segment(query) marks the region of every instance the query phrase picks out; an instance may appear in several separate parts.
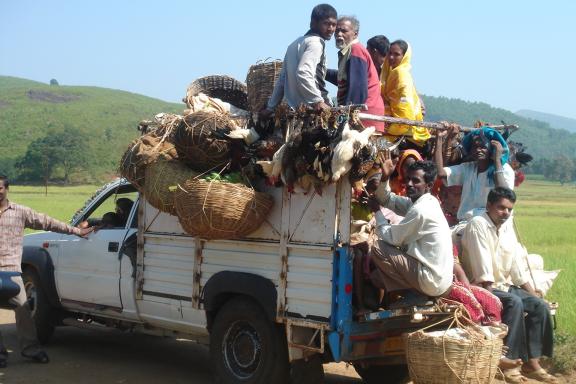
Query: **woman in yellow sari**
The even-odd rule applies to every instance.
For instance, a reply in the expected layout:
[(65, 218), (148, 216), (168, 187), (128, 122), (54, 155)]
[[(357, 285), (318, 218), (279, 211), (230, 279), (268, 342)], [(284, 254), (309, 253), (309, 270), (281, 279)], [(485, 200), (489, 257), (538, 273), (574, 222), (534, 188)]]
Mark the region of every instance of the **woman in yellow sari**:
[[(389, 116), (421, 121), (423, 119), (422, 112), (422, 105), (414, 84), (412, 76), (410, 72), (411, 68), (411, 48), (408, 43), (402, 40), (395, 40), (391, 45), (387, 56), (382, 67), (381, 76), (381, 91), (385, 106), (385, 113)], [(407, 135), (409, 140), (422, 147), (430, 137), (429, 131), (423, 127), (410, 126), (401, 124), (390, 124), (386, 129), (389, 139), (394, 140), (399, 136)]]

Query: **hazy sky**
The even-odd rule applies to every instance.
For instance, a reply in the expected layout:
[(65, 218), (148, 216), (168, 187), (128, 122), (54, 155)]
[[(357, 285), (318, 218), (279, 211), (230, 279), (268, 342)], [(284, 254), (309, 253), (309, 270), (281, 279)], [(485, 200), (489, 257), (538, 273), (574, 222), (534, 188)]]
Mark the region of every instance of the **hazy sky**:
[[(244, 81), (249, 66), (262, 58), (283, 58), (287, 45), (307, 30), (311, 8), (318, 2), (298, 0), (276, 1), (146, 1), (99, 0), (95, 1), (29, 0), (0, 0), (0, 74), (47, 82), (54, 77), (63, 85), (88, 85), (125, 90), (175, 102), (184, 96), (188, 83), (198, 77), (211, 74), (227, 74)], [(340, 15), (353, 14), (361, 20), (360, 38), (363, 43), (373, 35), (383, 34), (392, 39), (404, 38), (413, 45), (413, 73), (418, 91), (427, 95), (451, 97), (484, 102), (507, 110), (530, 109), (576, 118), (576, 42), (576, 1), (492, 1), (414, 1), (331, 1)], [(329, 67), (336, 68), (337, 57), (333, 39), (327, 43)]]

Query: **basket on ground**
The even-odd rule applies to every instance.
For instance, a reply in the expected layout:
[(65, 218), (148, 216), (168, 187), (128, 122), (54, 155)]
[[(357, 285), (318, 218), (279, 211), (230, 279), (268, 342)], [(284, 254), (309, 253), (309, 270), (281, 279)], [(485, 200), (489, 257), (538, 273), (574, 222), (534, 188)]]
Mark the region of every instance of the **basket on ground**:
[(247, 95), (247, 88), (245, 84), (229, 76), (223, 75), (210, 75), (195, 80), (188, 86), (186, 96), (183, 101), (190, 107), (192, 103), (191, 98), (198, 95), (199, 93), (203, 93), (211, 97), (220, 99), (233, 105), (238, 108), (246, 110), (248, 109)]
[(198, 174), (179, 161), (167, 160), (163, 158), (160, 158), (146, 167), (145, 176), (146, 182), (144, 188), (144, 195), (149, 203), (160, 211), (175, 215), (174, 197), (177, 185), (191, 179), (195, 178)]
[(230, 118), (223, 114), (203, 111), (198, 111), (186, 116), (176, 131), (174, 138), (176, 149), (180, 158), (184, 161), (193, 169), (200, 172), (212, 170), (218, 170), (227, 164), (230, 160), (230, 141), (214, 137), (213, 133), (219, 128), (225, 129), (233, 126)]
[(206, 239), (231, 239), (243, 237), (256, 230), (266, 218), (273, 204), (273, 198), (265, 193), (259, 192), (240, 184), (225, 182), (213, 182), (200, 179), (196, 180), (189, 180), (179, 187), (176, 193), (175, 200), (176, 211), (183, 229), (189, 234)]
[(174, 144), (167, 140), (153, 134), (147, 134), (133, 141), (129, 146), (122, 157), (119, 168), (119, 173), (133, 184), (139, 190), (143, 189), (145, 182), (145, 170), (147, 165), (157, 160), (161, 156), (167, 159), (176, 159), (178, 156)]
[(406, 340), (406, 354), (410, 375), (414, 384), (460, 384), (464, 383), (485, 384), (492, 383), (497, 372), (499, 360), (502, 354), (503, 342), (500, 337), (494, 336), (488, 338), (471, 328), (466, 327), (465, 337), (449, 337), (445, 331), (440, 331), (429, 333), (420, 330), (407, 335)]
[(272, 94), (275, 82), (279, 76), (281, 71), (283, 62), (279, 60), (274, 60), (274, 61), (259, 63), (251, 66), (247, 75), (246, 81), (248, 97), (248, 104), (251, 112), (257, 112), (266, 107), (268, 100)]

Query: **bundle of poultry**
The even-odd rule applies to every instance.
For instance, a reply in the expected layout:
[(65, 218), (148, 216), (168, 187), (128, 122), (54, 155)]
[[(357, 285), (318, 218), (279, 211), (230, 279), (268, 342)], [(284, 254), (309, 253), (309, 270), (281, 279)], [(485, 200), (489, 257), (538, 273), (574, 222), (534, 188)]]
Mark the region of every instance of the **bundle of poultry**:
[[(284, 109), (277, 111), (274, 118), (274, 130), (268, 130), (269, 137), (261, 137), (251, 145), (249, 151), (257, 159), (256, 164), (261, 167), (269, 185), (286, 185), (289, 191), (307, 193), (313, 188), (318, 194), (322, 194), (322, 185), (337, 181), (350, 171), (355, 180), (361, 179), (372, 168), (376, 154), (376, 148), (368, 140), (374, 132), (374, 127), (365, 128), (355, 122), (350, 110), (341, 109), (317, 112), (302, 107), (295, 111)], [(281, 135), (288, 136), (284, 143)]]

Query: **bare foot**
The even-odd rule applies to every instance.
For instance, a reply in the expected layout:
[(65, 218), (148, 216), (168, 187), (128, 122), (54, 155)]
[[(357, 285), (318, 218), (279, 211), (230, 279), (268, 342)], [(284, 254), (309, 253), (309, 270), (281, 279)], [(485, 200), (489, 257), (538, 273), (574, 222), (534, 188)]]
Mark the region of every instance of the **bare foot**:
[(515, 368), (519, 367), (523, 364), (521, 359), (511, 359), (504, 357), (502, 357), (499, 362), (499, 368), (503, 370), (506, 370)]

